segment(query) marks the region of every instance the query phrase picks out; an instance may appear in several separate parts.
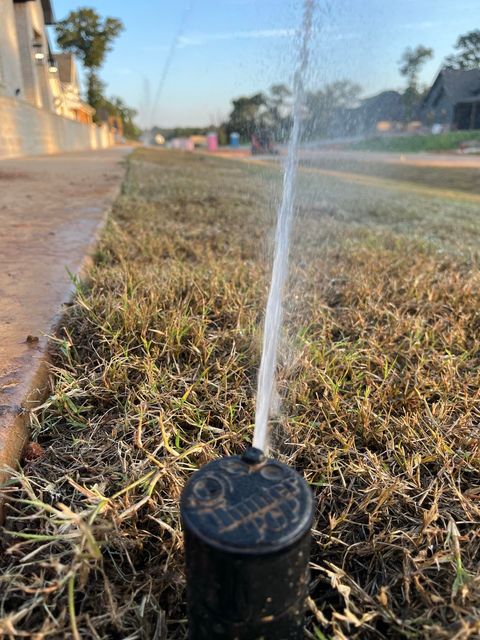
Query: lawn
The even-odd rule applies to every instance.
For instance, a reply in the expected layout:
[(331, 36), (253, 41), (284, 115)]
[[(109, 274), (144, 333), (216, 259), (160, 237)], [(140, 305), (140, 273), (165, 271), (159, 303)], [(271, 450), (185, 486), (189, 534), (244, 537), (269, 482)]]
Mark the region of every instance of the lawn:
[[(242, 452), (251, 440), (263, 313), (267, 293), (274, 208), (280, 182), (279, 169), (210, 157), (139, 149), (129, 159), (125, 183), (104, 232), (88, 279), (77, 283), (77, 293), (52, 344), (52, 383), (50, 398), (32, 415), (32, 433), (39, 446), (6, 487), (10, 500), (1, 544), (0, 631), (6, 637), (119, 639), (186, 638), (182, 544), (178, 507), (179, 492), (194, 469), (217, 456)], [(274, 455), (298, 468), (313, 488), (317, 505), (313, 533), (311, 589), (305, 637), (345, 639), (471, 639), (480, 637), (480, 455), (478, 431), (480, 420), (480, 277), (474, 205), (368, 191), (302, 173), (279, 380), (282, 409), (272, 426)]]
[(458, 131), (439, 134), (433, 134), (402, 136), (395, 137), (383, 136), (374, 137), (366, 140), (355, 143), (350, 147), (356, 150), (396, 152), (403, 153), (429, 151), (446, 151), (458, 149), (462, 142), (474, 140), (480, 140), (480, 131)]

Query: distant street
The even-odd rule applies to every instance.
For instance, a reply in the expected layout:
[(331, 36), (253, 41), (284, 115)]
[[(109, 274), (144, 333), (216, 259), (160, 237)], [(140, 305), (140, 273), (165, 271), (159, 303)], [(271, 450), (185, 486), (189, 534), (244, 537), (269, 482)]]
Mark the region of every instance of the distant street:
[[(358, 186), (401, 192), (472, 202), (480, 202), (480, 156), (464, 156), (459, 154), (415, 153), (404, 154), (324, 149), (303, 149), (299, 153), (301, 174), (317, 175)], [(285, 157), (283, 148), (278, 156), (248, 156), (243, 159), (254, 164), (282, 163)], [(362, 191), (357, 196), (363, 198)], [(371, 191), (367, 198), (372, 199)]]
[[(361, 151), (327, 147), (307, 148), (299, 149), (299, 159), (303, 162), (322, 162), (331, 164), (348, 163), (402, 165), (447, 168), (465, 168), (480, 169), (480, 155), (442, 152), (429, 152), (409, 153), (387, 152)], [(219, 155), (226, 157), (251, 157), (247, 148), (240, 151), (220, 151)], [(280, 159), (286, 155), (288, 149), (281, 145), (279, 156), (268, 155), (255, 157), (272, 160)]]
[(408, 153), (386, 152), (374, 152), (318, 148), (320, 149), (301, 149), (299, 156), (301, 160), (322, 160), (334, 162), (351, 162), (397, 164), (405, 165), (430, 167), (461, 168), (473, 168), (480, 169), (480, 155), (449, 153)]

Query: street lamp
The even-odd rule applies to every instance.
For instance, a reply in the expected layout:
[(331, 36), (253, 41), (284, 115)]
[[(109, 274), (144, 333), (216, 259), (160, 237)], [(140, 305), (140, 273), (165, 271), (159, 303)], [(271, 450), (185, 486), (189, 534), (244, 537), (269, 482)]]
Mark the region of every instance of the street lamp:
[(35, 60), (40, 64), (42, 64), (45, 57), (45, 55), (42, 50), (42, 43), (39, 39), (35, 39), (33, 43), (34, 55)]
[(50, 56), (48, 62), (49, 64), (48, 71), (53, 74), (58, 72), (58, 69), (54, 58), (52, 57), (54, 56)]

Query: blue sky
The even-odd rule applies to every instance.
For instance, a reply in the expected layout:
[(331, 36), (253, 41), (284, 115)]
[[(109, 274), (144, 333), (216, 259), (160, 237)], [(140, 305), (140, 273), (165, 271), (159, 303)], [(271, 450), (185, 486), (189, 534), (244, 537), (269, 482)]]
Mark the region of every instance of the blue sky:
[[(143, 0), (123, 2), (111, 0), (92, 0), (79, 4), (64, 0), (53, 0), (56, 17), (60, 19), (77, 6), (92, 6), (101, 14), (120, 17), (127, 28), (116, 42), (101, 71), (109, 95), (117, 95), (139, 110), (141, 124), (153, 123), (163, 126), (216, 124), (228, 115), (231, 98), (268, 88), (273, 83), (290, 81), (295, 57), (295, 33), (301, 21), (302, 3), (298, 0)], [(386, 88), (401, 88), (403, 81), (397, 70), (397, 62), (404, 48), (422, 43), (435, 49), (435, 58), (426, 65), (422, 79), (429, 83), (439, 69), (442, 59), (452, 51), (452, 46), (459, 34), (480, 27), (480, 0), (340, 0), (317, 0), (318, 10), (309, 82), (314, 87), (333, 80), (347, 78), (359, 83), (367, 96)], [(152, 105), (171, 45), (183, 25), (156, 109)]]

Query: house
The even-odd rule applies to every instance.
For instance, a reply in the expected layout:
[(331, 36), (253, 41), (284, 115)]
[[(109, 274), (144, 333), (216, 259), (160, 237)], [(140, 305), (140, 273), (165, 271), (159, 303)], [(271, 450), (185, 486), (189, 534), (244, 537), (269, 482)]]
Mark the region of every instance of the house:
[(53, 109), (53, 97), (50, 90), (49, 81), (49, 65), (47, 64), (49, 56), (49, 46), (45, 26), (54, 24), (54, 16), (50, 0), (0, 0), (0, 95), (19, 98), (24, 100), (37, 107), (48, 109)]
[(115, 143), (114, 133), (107, 124), (95, 125), (91, 121), (96, 110), (81, 100), (76, 66), (72, 53), (53, 54), (48, 40), (47, 27), (55, 23), (51, 0), (0, 0), (0, 158), (11, 157), (28, 154), (53, 153), (76, 150), (105, 148)]
[(468, 70), (442, 69), (439, 73), (428, 93), (421, 104), (421, 118), (423, 123), (427, 125), (440, 124), (452, 129), (466, 130), (471, 129), (480, 129), (480, 69)]
[(354, 136), (391, 131), (402, 128), (406, 115), (403, 97), (398, 91), (388, 90), (368, 98), (362, 99), (360, 105), (355, 108), (345, 108), (337, 109), (333, 117), (331, 129), (334, 136)]
[[(72, 53), (56, 53), (53, 57), (53, 66), (57, 71), (52, 74), (51, 82), (54, 86), (52, 89), (55, 94), (55, 110), (65, 116), (83, 123), (92, 124), (95, 109), (81, 100), (78, 74), (75, 59)], [(60, 87), (56, 92), (55, 84)]]
[(403, 97), (399, 92), (392, 90), (387, 90), (376, 95), (362, 100), (362, 105), (358, 108), (356, 116), (359, 130), (367, 133), (376, 131), (383, 132), (392, 130), (399, 127), (405, 120), (405, 105)]
[(77, 71), (74, 56), (70, 53), (52, 54), (45, 26), (54, 24), (54, 16), (50, 0), (0, 0), (0, 95), (24, 100), (32, 105), (84, 123), (91, 124), (95, 110), (81, 100)]

